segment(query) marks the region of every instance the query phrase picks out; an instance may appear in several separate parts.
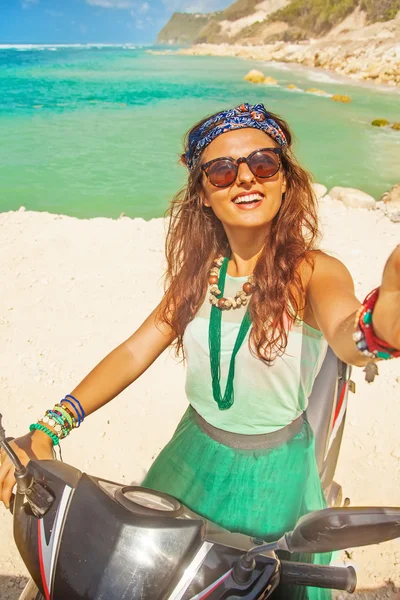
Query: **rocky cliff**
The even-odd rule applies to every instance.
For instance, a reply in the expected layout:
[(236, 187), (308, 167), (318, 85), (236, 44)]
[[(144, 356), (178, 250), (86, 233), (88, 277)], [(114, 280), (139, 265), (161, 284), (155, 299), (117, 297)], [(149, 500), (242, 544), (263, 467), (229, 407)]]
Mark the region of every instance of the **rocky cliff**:
[(238, 0), (222, 12), (201, 15), (184, 13), (175, 13), (160, 33), (157, 42), (162, 43), (262, 44), (280, 41), (295, 42), (312, 38), (321, 38), (340, 28), (342, 23), (348, 22), (348, 30), (394, 19), (400, 8), (400, 0), (326, 0), (322, 4), (320, 0)]
[(173, 14), (171, 18), (158, 34), (157, 39), (157, 43), (161, 44), (182, 45), (189, 45), (196, 42), (201, 31), (210, 23), (218, 22), (218, 17), (219, 13), (199, 14), (201, 13), (180, 13), (178, 12)]

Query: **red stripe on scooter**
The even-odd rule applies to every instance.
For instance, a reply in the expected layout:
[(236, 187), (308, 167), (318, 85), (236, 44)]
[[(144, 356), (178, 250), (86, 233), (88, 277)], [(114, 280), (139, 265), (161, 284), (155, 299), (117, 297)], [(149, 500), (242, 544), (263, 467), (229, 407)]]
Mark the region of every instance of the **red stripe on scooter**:
[(43, 558), (42, 546), (41, 537), (41, 519), (38, 519), (38, 543), (39, 559), (40, 569), (43, 585), (46, 600), (50, 600), (50, 595), (46, 580), (44, 565)]
[(229, 577), (232, 571), (233, 570), (229, 570), (228, 572), (215, 583), (215, 585), (210, 588), (209, 587), (204, 595), (198, 595), (199, 600), (201, 599), (202, 600), (210, 596), (211, 593)]
[(339, 400), (338, 405), (337, 405), (334, 417), (333, 424), (334, 425), (339, 415), (344, 399), (347, 386), (348, 385), (347, 382), (343, 384), (340, 397)]

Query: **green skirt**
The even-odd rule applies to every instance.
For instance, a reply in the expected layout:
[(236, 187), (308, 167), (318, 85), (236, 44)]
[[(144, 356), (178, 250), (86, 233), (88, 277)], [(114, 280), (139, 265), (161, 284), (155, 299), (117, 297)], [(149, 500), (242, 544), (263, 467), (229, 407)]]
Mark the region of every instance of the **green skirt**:
[[(326, 507), (315, 458), (314, 439), (310, 425), (304, 421), (300, 432), (287, 442), (271, 449), (251, 450), (235, 449), (215, 441), (202, 431), (197, 421), (193, 409), (189, 407), (179, 424), (171, 440), (158, 456), (143, 481), (142, 485), (174, 496), (190, 509), (232, 532), (239, 532), (269, 541), (275, 540), (292, 529), (299, 518), (306, 513)], [(294, 586), (281, 586), (279, 597), (290, 598), (294, 600), (327, 600), (332, 597), (330, 591), (317, 588), (305, 588)], [(326, 565), (330, 563), (331, 554), (307, 555), (292, 555), (281, 556), (281, 558)]]

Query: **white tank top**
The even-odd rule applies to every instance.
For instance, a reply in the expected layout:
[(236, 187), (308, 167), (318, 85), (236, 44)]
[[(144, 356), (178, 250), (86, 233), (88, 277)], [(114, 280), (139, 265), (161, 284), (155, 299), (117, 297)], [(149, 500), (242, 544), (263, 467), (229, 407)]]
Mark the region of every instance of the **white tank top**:
[[(272, 432), (286, 426), (298, 417), (306, 408), (313, 384), (323, 362), (328, 346), (320, 331), (309, 326), (300, 320), (290, 328), (288, 342), (284, 355), (277, 358), (272, 366), (268, 366), (250, 352), (248, 333), (236, 357), (234, 383), (234, 402), (230, 409), (220, 410), (213, 397), (209, 355), (208, 331), (211, 306), (209, 302), (209, 292), (207, 292), (205, 300), (197, 315), (188, 325), (185, 331), (183, 342), (187, 361), (186, 388), (187, 398), (196, 411), (208, 422), (214, 426), (227, 431), (244, 434), (259, 434)], [(245, 311), (245, 306), (238, 309), (223, 311), (221, 330), (221, 394), (224, 395), (230, 360), (240, 325)], [(224, 295), (233, 297), (247, 279), (246, 277), (233, 277), (226, 275)]]

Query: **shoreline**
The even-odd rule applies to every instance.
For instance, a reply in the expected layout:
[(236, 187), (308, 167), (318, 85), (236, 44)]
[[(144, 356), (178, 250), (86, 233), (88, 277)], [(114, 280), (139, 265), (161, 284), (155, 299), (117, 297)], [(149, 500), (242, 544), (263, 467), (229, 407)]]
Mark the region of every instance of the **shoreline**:
[[(7, 258), (2, 267), (3, 284), (7, 292), (0, 297), (0, 332), (3, 342), (0, 390), (4, 425), (8, 435), (20, 436), (39, 415), (69, 390), (113, 348), (129, 336), (149, 314), (161, 296), (164, 249), (165, 219), (157, 218), (147, 221), (125, 217), (118, 219), (100, 217), (85, 219), (32, 211), (12, 211), (0, 214), (0, 252)], [(184, 365), (175, 360), (172, 352), (166, 352), (131, 386), (114, 401), (93, 415), (63, 443), (64, 461), (86, 472), (128, 485), (141, 481), (150, 464), (172, 434), (187, 405), (184, 390)], [(352, 506), (400, 506), (400, 453), (398, 447), (400, 377), (399, 360), (379, 364), (379, 376), (372, 385), (366, 383), (362, 369), (354, 368), (352, 378), (357, 385), (356, 395), (350, 394), (347, 421), (335, 479), (343, 486), (344, 496), (350, 497)], [(399, 241), (400, 225), (382, 217), (381, 211), (351, 208), (336, 200), (325, 197), (318, 202), (323, 240), (321, 247), (344, 262), (354, 279), (357, 296), (362, 299), (369, 290), (378, 285), (386, 259)], [(358, 592), (351, 596), (343, 592), (335, 596), (339, 600), (396, 600), (400, 590), (400, 546), (398, 540), (375, 546), (353, 549), (338, 554), (335, 565), (353, 564), (358, 572)], [(17, 600), (26, 571), (13, 542), (11, 517), (4, 508), (0, 508), (0, 599)], [(379, 242), (371, 244), (371, 231)]]
[(199, 44), (173, 51), (147, 51), (158, 54), (175, 54), (193, 56), (206, 56), (233, 57), (259, 61), (272, 64), (276, 63), (316, 69), (341, 77), (356, 84), (370, 83), (373, 89), (379, 89), (383, 91), (392, 90), (400, 93), (400, 42), (387, 43), (382, 45), (378, 42), (365, 43), (365, 41), (355, 43), (326, 40), (321, 40), (311, 40), (306, 44), (297, 44), (286, 42), (278, 42), (260, 45), (220, 44)]

